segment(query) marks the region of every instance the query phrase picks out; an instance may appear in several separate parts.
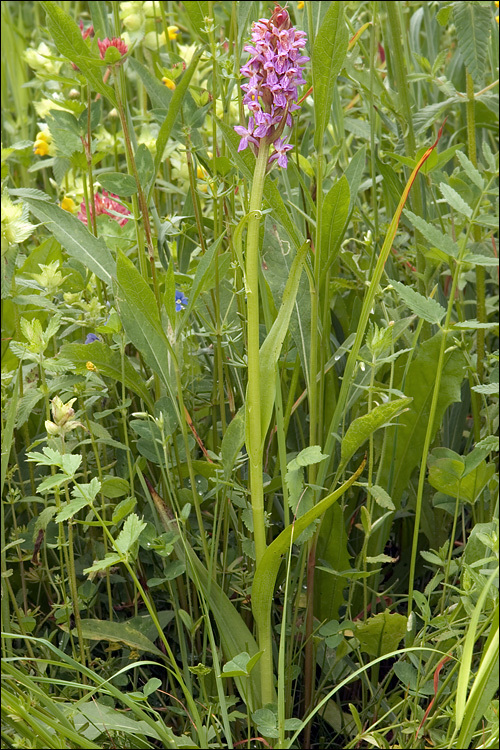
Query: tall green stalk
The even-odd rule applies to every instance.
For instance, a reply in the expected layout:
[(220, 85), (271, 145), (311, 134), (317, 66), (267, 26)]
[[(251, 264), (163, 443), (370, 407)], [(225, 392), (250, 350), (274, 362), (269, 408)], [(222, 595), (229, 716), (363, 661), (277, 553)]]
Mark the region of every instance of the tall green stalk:
[(265, 551), (266, 543), (263, 496), (263, 469), (262, 465), (264, 436), (262, 435), (260, 402), (261, 396), (259, 348), (260, 350), (259, 331), (260, 320), (259, 313), (259, 267), (260, 263), (259, 238), (262, 200), (269, 149), (269, 143), (263, 139), (257, 156), (250, 198), (250, 217), (248, 222), (246, 256), (245, 263), (246, 269), (248, 366), (247, 417), (247, 445), (250, 467), (250, 485), (253, 516), (255, 551), (257, 568)]
[[(256, 567), (257, 569), (266, 549), (266, 535), (263, 484), (263, 442), (265, 437), (262, 433), (260, 400), (261, 396), (260, 370), (259, 309), (259, 270), (260, 262), (259, 239), (262, 199), (269, 151), (269, 141), (262, 139), (256, 161), (250, 198), (250, 217), (248, 223), (245, 268), (246, 274), (247, 316), (248, 378), (246, 414), (247, 449), (249, 457), (250, 486), (253, 522)], [(272, 657), (272, 638), (271, 621), (265, 621), (258, 626), (258, 639), (259, 647), (264, 653), (260, 661), (261, 692), (263, 705), (272, 701), (274, 688)]]

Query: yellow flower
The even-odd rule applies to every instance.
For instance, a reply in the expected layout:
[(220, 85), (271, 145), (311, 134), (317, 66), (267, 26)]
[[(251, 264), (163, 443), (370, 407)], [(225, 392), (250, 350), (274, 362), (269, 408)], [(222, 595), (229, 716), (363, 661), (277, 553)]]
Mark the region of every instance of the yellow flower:
[(176, 26), (169, 26), (167, 29), (168, 33), (168, 37), (170, 41), (174, 41), (179, 33), (179, 28)]
[(49, 154), (49, 144), (44, 140), (36, 140), (34, 144), (34, 153), (40, 156), (44, 156)]
[(87, 361), (86, 366), (86, 367), (89, 371), (93, 371), (95, 372), (97, 371), (97, 367), (90, 361)]
[(171, 90), (175, 90), (176, 86), (175, 82), (170, 79), (167, 77), (162, 77), (162, 82), (167, 88)]
[(72, 213), (76, 210), (76, 205), (72, 198), (65, 196), (61, 202), (61, 208), (66, 211)]
[(208, 176), (206, 171), (203, 166), (199, 165), (197, 167), (197, 175), (198, 179), (206, 179), (207, 177)]
[(42, 130), (38, 132), (36, 136), (36, 140), (40, 140), (45, 141), (49, 144), (52, 140), (52, 137), (49, 130), (48, 129), (46, 130)]
[(297, 8), (298, 10), (302, 10), (304, 7), (304, 2), (303, 0), (299, 0), (299, 2), (297, 4)]

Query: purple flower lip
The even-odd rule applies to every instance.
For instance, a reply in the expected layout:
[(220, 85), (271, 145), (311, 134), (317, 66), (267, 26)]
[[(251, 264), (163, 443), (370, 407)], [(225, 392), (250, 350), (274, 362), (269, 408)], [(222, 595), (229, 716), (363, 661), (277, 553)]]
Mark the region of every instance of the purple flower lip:
[(292, 27), (288, 11), (276, 4), (270, 19), (261, 18), (252, 25), (251, 43), (245, 45), (244, 50), (250, 54), (250, 58), (240, 69), (241, 74), (250, 80), (243, 84), (241, 89), (245, 92), (243, 103), (251, 113), (247, 129), (240, 124), (233, 129), (241, 136), (238, 152), (250, 146), (256, 154), (264, 138), (267, 146), (274, 144), (274, 151), (269, 160), (269, 166), (276, 162), (280, 167), (286, 168), (287, 162), (286, 152), (292, 148), (281, 136), (286, 125), (292, 126), (291, 112), (298, 110), (298, 87), (306, 82), (302, 74), (302, 66), (310, 59), (301, 53), (306, 44), (306, 33)]

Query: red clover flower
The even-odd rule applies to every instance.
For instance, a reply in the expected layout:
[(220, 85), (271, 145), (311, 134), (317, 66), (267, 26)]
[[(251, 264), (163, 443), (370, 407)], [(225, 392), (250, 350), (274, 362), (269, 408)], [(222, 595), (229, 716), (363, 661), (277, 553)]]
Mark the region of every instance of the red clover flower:
[[(116, 214), (121, 214), (126, 216), (124, 217), (130, 216), (130, 211), (124, 206), (115, 200), (118, 196), (111, 194), (103, 190), (102, 195), (98, 193), (95, 194), (95, 201), (96, 215), (105, 214), (118, 221), (119, 225), (123, 226), (128, 222), (128, 218), (119, 219)], [(78, 218), (85, 224), (88, 225), (86, 205), (85, 202), (81, 202)], [(92, 216), (92, 208), (90, 205), (90, 212)]]
[(281, 136), (286, 125), (292, 126), (291, 112), (301, 109), (297, 103), (298, 93), (298, 86), (305, 83), (301, 67), (310, 59), (300, 52), (306, 43), (306, 33), (292, 27), (288, 11), (276, 4), (270, 20), (263, 18), (253, 24), (252, 29), (251, 44), (245, 45), (244, 50), (250, 53), (251, 57), (241, 69), (241, 73), (250, 80), (241, 86), (245, 94), (243, 101), (250, 112), (248, 127), (236, 126), (235, 131), (242, 137), (237, 151), (242, 151), (250, 145), (256, 154), (263, 139), (275, 149), (269, 160), (270, 165), (275, 159), (282, 168), (287, 168), (287, 159), (286, 152), (292, 148)]
[[(119, 54), (117, 57), (116, 54), (111, 57), (108, 55), (109, 62), (113, 63), (118, 62), (120, 56), (124, 56), (127, 52), (128, 48), (124, 41), (121, 38), (115, 37), (111, 39), (107, 38), (103, 40), (98, 39), (98, 45), (101, 59), (106, 60), (106, 53), (109, 48), (115, 48)], [(116, 59), (113, 58), (116, 56)]]

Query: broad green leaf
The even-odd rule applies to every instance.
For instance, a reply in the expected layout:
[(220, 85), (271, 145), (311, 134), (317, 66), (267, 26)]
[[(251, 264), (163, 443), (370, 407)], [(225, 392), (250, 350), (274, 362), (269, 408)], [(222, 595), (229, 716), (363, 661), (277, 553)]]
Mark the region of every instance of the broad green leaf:
[(175, 403), (173, 383), (171, 381), (168, 358), (169, 352), (173, 354), (169, 343), (160, 323), (155, 297), (151, 289), (129, 259), (119, 252), (117, 262), (117, 274), (115, 298), (118, 305), (123, 326), (129, 338), (147, 363), (161, 378), (169, 391), (170, 396)]
[(498, 327), (498, 322), (487, 323), (483, 323), (479, 322), (476, 319), (466, 320), (467, 321), (455, 322), (453, 325), (454, 328), (461, 329), (469, 330), (488, 329), (492, 329)]
[[(305, 241), (300, 232), (292, 221), (283, 201), (277, 184), (272, 180), (270, 176), (267, 176), (265, 181), (264, 190), (264, 197), (266, 206), (272, 209), (275, 216), (286, 230), (289, 236), (298, 249)], [(238, 152), (240, 137), (232, 128), (221, 120), (218, 120), (218, 126), (231, 153), (233, 160), (237, 167), (248, 180), (252, 181), (255, 167), (255, 157), (248, 149), (242, 152)]]
[(488, 6), (472, 0), (464, 0), (453, 3), (453, 14), (459, 50), (462, 55), (466, 67), (476, 84), (481, 82), (485, 71), (491, 27), (491, 12)]
[(350, 192), (348, 180), (344, 174), (332, 187), (323, 200), (322, 213), (321, 241), (322, 265), (322, 273), (325, 273), (335, 260), (339, 250), (349, 216), (350, 206)]
[(138, 630), (133, 628), (125, 622), (112, 622), (95, 619), (82, 619), (81, 624), (83, 637), (88, 640), (114, 642), (122, 643), (132, 650), (149, 652), (161, 657), (165, 658), (162, 652), (145, 636)]
[[(88, 361), (92, 362), (96, 367), (99, 373), (119, 383), (122, 381), (122, 363), (120, 353), (107, 345), (97, 340), (89, 344), (66, 344), (61, 347), (60, 355), (67, 358), (76, 365), (85, 368)], [(124, 361), (124, 382), (127, 388), (136, 393), (152, 410), (153, 404), (151, 396), (138, 372), (134, 368), (126, 355)]]
[(369, 438), (373, 432), (385, 425), (395, 417), (400, 414), (410, 405), (412, 398), (404, 397), (385, 404), (381, 404), (373, 408), (371, 412), (356, 419), (351, 423), (342, 441), (341, 448), (341, 467), (345, 467), (349, 460), (354, 454)]
[(102, 80), (105, 70), (105, 66), (98, 57), (91, 53), (82, 37), (80, 28), (66, 12), (55, 2), (40, 2), (47, 14), (47, 26), (60, 53), (73, 62), (88, 80), (94, 90), (102, 94), (116, 107), (117, 103), (113, 88)]
[(330, 117), (333, 97), (333, 89), (347, 53), (349, 35), (344, 19), (344, 2), (338, 2), (330, 3), (314, 42), (312, 53), (312, 64), (314, 99), (315, 117), (315, 146), (318, 151)]
[[(79, 732), (88, 739), (96, 740), (102, 735), (114, 736), (118, 733), (129, 738), (126, 742), (133, 744), (136, 736), (136, 743), (144, 741), (144, 736), (151, 737), (163, 743), (163, 747), (175, 747), (175, 741), (166, 745), (166, 739), (161, 737), (159, 733), (145, 721), (138, 721), (132, 710), (125, 713), (123, 710), (118, 710), (101, 702), (94, 697), (91, 701), (78, 704), (78, 708), (72, 708), (71, 719)], [(153, 677), (143, 688), (144, 695), (150, 695), (146, 691), (147, 685), (158, 679)], [(132, 698), (132, 694), (130, 696), (137, 706), (137, 700)], [(139, 748), (139, 743), (134, 745)], [(92, 2), (90, 6), (97, 4)]]
[(465, 474), (465, 463), (463, 459), (457, 460), (450, 458), (439, 458), (435, 460), (429, 459), (429, 473), (428, 480), (432, 487), (445, 494), (472, 504), (476, 501), (495, 473), (495, 465), (482, 460)]
[(131, 196), (137, 193), (137, 184), (135, 179), (130, 175), (117, 172), (107, 172), (99, 175), (99, 181), (103, 188), (121, 197), (124, 196)]
[(137, 514), (133, 513), (128, 516), (119, 535), (115, 541), (116, 548), (124, 555), (126, 555), (135, 543), (146, 526), (146, 522), (140, 520)]
[(417, 314), (420, 318), (434, 324), (439, 324), (446, 314), (446, 310), (436, 301), (430, 298), (425, 297), (412, 288), (392, 279), (390, 281), (392, 286), (400, 297), (407, 305), (413, 313)]
[(245, 440), (245, 426), (244, 411), (240, 410), (228, 425), (221, 444), (221, 454), (225, 477), (229, 478)]
[(261, 413), (261, 435), (264, 442), (271, 419), (276, 391), (276, 368), (284, 340), (288, 331), (290, 319), (294, 306), (303, 265), (309, 248), (309, 243), (305, 242), (299, 249), (292, 263), (288, 280), (283, 294), (282, 301), (278, 314), (267, 336), (260, 349)]
[(468, 253), (460, 258), (461, 262), (464, 263), (468, 263), (474, 265), (489, 267), (493, 267), (498, 265), (499, 261), (498, 257), (489, 256), (472, 253)]
[(397, 649), (400, 642), (405, 635), (407, 626), (407, 617), (397, 613), (390, 613), (387, 609), (385, 611), (369, 618), (364, 622), (357, 625), (354, 632), (356, 637), (360, 642), (360, 649), (371, 656), (376, 657), (389, 653)]
[(111, 284), (111, 278), (116, 274), (115, 263), (113, 258), (103, 239), (94, 237), (79, 219), (43, 198), (36, 198), (31, 195), (25, 194), (23, 190), (15, 190), (10, 193), (20, 196), (29, 206), (31, 211), (38, 220), (44, 222), (57, 241), (63, 246), (70, 256), (77, 260), (107, 284)]
[[(133, 510), (137, 502), (135, 497), (128, 497), (119, 503), (116, 507), (113, 512), (112, 519), (113, 524), (118, 524), (126, 516)], [(104, 489), (103, 490), (103, 494), (106, 496)], [(103, 485), (106, 483), (104, 481)]]
[(449, 235), (445, 235), (438, 229), (410, 211), (405, 208), (404, 213), (423, 237), (428, 240), (430, 244), (447, 255), (456, 258), (458, 255), (458, 246)]
[(463, 215), (470, 219), (472, 216), (472, 209), (463, 199), (458, 192), (457, 192), (450, 186), (443, 182), (441, 182), (439, 186), (441, 193), (450, 206)]
[(364, 171), (366, 158), (366, 146), (363, 146), (357, 151), (351, 159), (348, 166), (345, 171), (344, 175), (348, 181), (350, 193), (349, 214), (350, 215), (355, 205)]
[(205, 29), (206, 24), (205, 19), (209, 14), (209, 3), (205, 0), (194, 0), (183, 5), (184, 10), (187, 14), (192, 28), (196, 35), (197, 35), (204, 41), (206, 40), (207, 36)]
[[(168, 107), (168, 112), (161, 126), (157, 137), (155, 158), (154, 163), (154, 175), (156, 176), (160, 167), (163, 157), (164, 150), (176, 119), (180, 111), (183, 100), (201, 56), (203, 52), (203, 48), (199, 48), (194, 54), (188, 67), (177, 84)], [(148, 201), (150, 199), (154, 183), (154, 178), (149, 191)]]

